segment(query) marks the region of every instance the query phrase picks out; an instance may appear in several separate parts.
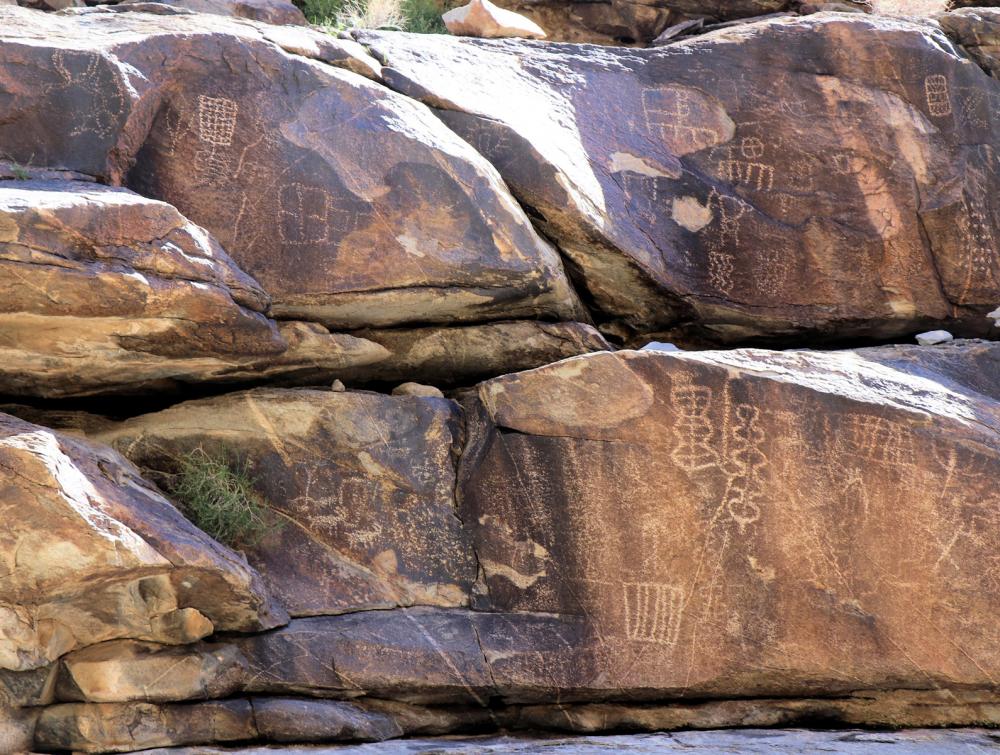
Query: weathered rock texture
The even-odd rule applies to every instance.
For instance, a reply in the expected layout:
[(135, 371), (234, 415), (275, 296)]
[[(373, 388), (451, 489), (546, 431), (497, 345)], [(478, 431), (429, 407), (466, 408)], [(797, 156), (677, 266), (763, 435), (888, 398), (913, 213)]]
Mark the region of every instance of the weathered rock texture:
[[(998, 547), (996, 474), (1000, 460), (1000, 385), (995, 368), (1000, 346), (981, 344), (831, 353), (742, 351), (685, 353), (626, 352), (592, 355), (485, 382), (469, 405), (471, 447), (463, 458), (462, 517), (471, 529), (490, 595), (487, 608), (582, 617), (584, 630), (509, 624), (511, 642), (541, 649), (534, 663), (512, 664), (511, 683), (531, 679), (547, 696), (698, 696), (831, 694), (858, 689), (989, 687), (997, 672)], [(492, 677), (502, 686), (503, 669), (494, 664)]]
[(272, 605), (257, 576), (245, 560), (200, 532), (142, 478), (131, 464), (109, 449), (0, 414), (0, 510), (4, 527), (0, 537), (3, 577), (0, 587), (0, 669), (34, 670), (75, 648), (117, 638), (134, 638), (166, 643), (190, 643), (217, 630), (253, 631), (272, 627), (285, 621), (284, 611)]
[[(307, 22), (301, 10), (286, 0), (157, 0), (160, 4), (192, 10), (196, 12), (250, 19), (271, 24), (288, 25), (306, 25)], [(128, 5), (148, 0), (122, 0), (122, 5)]]
[(377, 362), (389, 353), (381, 346), (349, 335), (332, 334), (316, 324), (272, 322), (264, 315), (270, 300), (257, 283), (238, 268), (209, 234), (180, 215), (172, 206), (125, 191), (76, 181), (0, 181), (0, 393), (49, 396), (82, 395), (120, 390), (145, 391), (181, 383), (252, 380), (268, 377), (330, 377), (340, 368)]
[(400, 328), (396, 329), (355, 331), (354, 335), (383, 346), (390, 355), (377, 363), (340, 371), (339, 375), (345, 380), (357, 383), (375, 382), (392, 383), (416, 378), (442, 386), (470, 385), (480, 379), (537, 367), (572, 356), (612, 348), (594, 327), (580, 323), (553, 323), (523, 320), (453, 327)]
[[(408, 322), (428, 323), (539, 316), (583, 318), (556, 251), (538, 236), (492, 166), (419, 103), (396, 94), (352, 72), (294, 54), (318, 50), (324, 60), (367, 66), (361, 47), (307, 30), (264, 26), (203, 14), (162, 16), (131, 12), (83, 12), (71, 17), (41, 16), (19, 8), (2, 10), (4, 42), (0, 56), (0, 142), (12, 159), (71, 169), (127, 183), (142, 194), (167, 201), (210, 232), (271, 295), (274, 315), (316, 320), (332, 327), (381, 327)], [(325, 50), (340, 46), (346, 62)]]
[(650, 51), (364, 33), (359, 36), (385, 63), (387, 83), (438, 108), (442, 119), (495, 163), (517, 197), (537, 211), (541, 225), (571, 259), (601, 315), (639, 332), (669, 328), (726, 342), (761, 336), (844, 338), (852, 335), (885, 338), (943, 325), (956, 334), (986, 333), (983, 316), (1000, 296), (998, 190), (999, 86), (931, 25), (858, 15), (822, 14), (766, 21), (706, 35)]
[[(363, 753), (378, 753), (382, 755), (414, 755), (428, 752), (485, 755), (496, 753), (536, 753), (541, 748), (563, 755), (601, 755), (610, 751), (640, 755), (670, 753), (689, 755), (716, 755), (723, 752), (737, 752), (743, 755), (778, 755), (808, 752), (827, 752), (837, 755), (963, 755), (973, 750), (995, 748), (996, 736), (994, 732), (980, 729), (932, 730), (915, 730), (896, 732), (877, 732), (861, 730), (818, 731), (759, 729), (700, 732), (696, 731), (642, 735), (620, 735), (609, 737), (538, 738), (530, 736), (477, 737), (439, 740), (417, 739), (389, 743), (365, 744), (349, 747), (287, 750), (288, 755), (359, 755)], [(267, 755), (271, 751), (261, 748), (237, 749), (179, 749), (153, 750), (148, 755)]]
[[(983, 69), (996, 78), (1000, 78), (1000, 6), (994, 9), (976, 7), (945, 14), (938, 19), (941, 26), (952, 39), (963, 47)], [(997, 96), (989, 97), (990, 104), (995, 107)], [(987, 5), (981, 2), (974, 5)]]
[(649, 44), (670, 26), (698, 20), (706, 23), (750, 21), (755, 17), (794, 12), (809, 13), (825, 10), (871, 12), (871, 0), (588, 0), (500, 0), (499, 5), (521, 13), (541, 25), (548, 33), (550, 40), (618, 45)]
[(465, 605), (477, 570), (469, 539), (457, 517), (454, 504), (455, 462), (463, 438), (458, 408), (452, 401), (430, 398), (390, 397), (373, 393), (262, 389), (180, 404), (165, 411), (127, 421), (94, 437), (117, 448), (169, 491), (181, 457), (199, 448), (210, 455), (235, 458), (246, 464), (264, 503), (277, 515), (277, 526), (257, 544), (246, 546), (247, 555), (273, 593), (293, 615), (316, 615), (416, 604), (447, 606)]

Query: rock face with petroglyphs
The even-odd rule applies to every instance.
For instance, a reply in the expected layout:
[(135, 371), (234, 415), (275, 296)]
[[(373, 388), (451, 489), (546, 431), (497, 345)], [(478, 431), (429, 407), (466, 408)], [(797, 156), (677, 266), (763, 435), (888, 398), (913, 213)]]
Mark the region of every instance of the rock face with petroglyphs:
[(548, 652), (541, 675), (555, 688), (612, 696), (650, 689), (694, 696), (796, 696), (887, 688), (987, 687), (997, 672), (995, 609), (998, 603), (997, 493), (992, 482), (1000, 463), (1000, 382), (981, 367), (996, 367), (997, 345), (941, 349), (946, 359), (926, 360), (892, 348), (839, 353), (738, 351), (685, 353), (627, 352), (586, 356), (482, 383), (468, 403), (470, 446), (464, 455), (460, 499), (486, 579), (490, 610), (580, 616), (587, 622), (580, 637)]
[(209, 234), (180, 215), (174, 207), (129, 192), (88, 183), (31, 180), (0, 183), (0, 394), (58, 396), (161, 389), (186, 383), (250, 380), (259, 375), (294, 377), (297, 373), (328, 376), (343, 368), (374, 363), (389, 355), (383, 346), (350, 335), (332, 334), (316, 323), (277, 323), (264, 315), (270, 299), (255, 281), (241, 271)]
[[(48, 11), (0, 8), (0, 752), (319, 753), (325, 744), (544, 730), (584, 734), (813, 725), (876, 727), (1000, 726), (1000, 496), (1000, 340), (1000, 273), (1000, 15), (973, 7), (919, 21), (865, 14), (866, 0), (667, 0), (521, 4), (557, 39), (590, 39), (606, 46), (358, 31), (333, 36), (308, 27), (279, 0), (170, 0)], [(686, 735), (670, 744), (729, 750), (738, 737), (802, 748), (810, 735), (769, 733)], [(952, 732), (879, 738), (949, 751), (989, 741), (986, 734)], [(530, 748), (538, 743), (420, 739), (397, 751)], [(598, 747), (642, 751), (666, 739), (595, 739)], [(837, 732), (822, 747), (871, 746), (865, 734)]]
[(7, 102), (0, 137), (11, 160), (40, 162), (122, 181), (144, 195), (167, 201), (210, 232), (269, 293), (275, 316), (315, 320), (336, 328), (542, 316), (571, 319), (585, 317), (564, 274), (558, 253), (538, 235), (489, 163), (417, 102), (393, 93), (350, 70), (303, 57), (302, 52), (325, 59), (350, 58), (358, 70), (370, 60), (356, 43), (289, 27), (258, 27), (211, 15), (153, 16), (136, 12), (93, 12), (65, 18), (5, 10), (3, 55), (0, 59), (0, 95)]
[[(668, 331), (725, 343), (756, 337), (894, 337), (923, 324), (943, 324), (955, 333), (987, 334), (987, 306), (1000, 298), (996, 195), (1000, 174), (996, 153), (1000, 127), (995, 115), (1000, 85), (975, 65), (940, 31), (923, 24), (858, 15), (822, 14), (761, 22), (699, 36), (654, 50), (588, 49), (514, 41), (485, 41), (364, 33), (357, 37), (387, 62), (383, 74), (388, 84), (437, 108), (441, 118), (494, 162), (517, 197), (535, 209), (546, 232), (571, 260), (601, 320), (629, 332)], [(458, 77), (450, 62), (478, 66), (480, 77)], [(509, 99), (492, 96), (498, 90), (513, 92)]]
[(138, 417), (92, 436), (124, 453), (167, 491), (184, 455), (198, 449), (215, 456), (237, 448), (267, 507), (277, 515), (277, 526), (259, 542), (246, 547), (247, 556), (272, 592), (292, 615), (309, 616), (416, 604), (438, 606), (465, 606), (477, 571), (471, 544), (454, 508), (455, 465), (463, 434), (457, 405), (445, 399), (394, 397), (358, 392), (263, 389), (181, 404), (159, 413)]

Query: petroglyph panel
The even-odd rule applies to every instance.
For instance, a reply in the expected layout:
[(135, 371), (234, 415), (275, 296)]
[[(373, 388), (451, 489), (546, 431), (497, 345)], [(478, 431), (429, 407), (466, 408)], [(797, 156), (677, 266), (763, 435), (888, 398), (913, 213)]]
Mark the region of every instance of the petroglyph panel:
[(272, 389), (227, 394), (220, 398), (182, 403), (164, 412), (142, 416), (121, 425), (103, 439), (119, 447), (153, 474), (172, 475), (176, 458), (194, 448), (220, 453), (237, 443), (255, 479), (255, 491), (271, 512), (272, 525), (261, 541), (244, 546), (247, 557), (291, 614), (300, 616), (418, 604), (444, 606), (466, 605), (476, 563), (453, 507), (454, 468), (453, 445), (459, 433), (457, 407), (442, 399), (379, 396), (375, 394)]
[(642, 110), (648, 127), (651, 132), (660, 136), (672, 153), (682, 155), (700, 151), (732, 139), (735, 126), (722, 107), (697, 90), (677, 87), (665, 87), (660, 89), (646, 89), (642, 95)]
[(928, 110), (932, 116), (941, 117), (951, 115), (952, 108), (947, 77), (942, 74), (934, 74), (926, 77), (924, 81), (925, 94)]
[[(1000, 495), (987, 480), (1000, 469), (1000, 419), (992, 415), (979, 424), (961, 418), (971, 400), (981, 411), (988, 405), (972, 394), (959, 398), (949, 370), (960, 376), (975, 361), (1000, 354), (1000, 345), (984, 343), (960, 347), (942, 358), (902, 347), (841, 352), (702, 351), (679, 353), (633, 352), (593, 355), (484, 383), (467, 406), (474, 431), (460, 477), (461, 516), (473, 528), (476, 551), (485, 564), (492, 608), (580, 617), (588, 625), (587, 642), (579, 648), (573, 688), (726, 690), (757, 694), (821, 687), (848, 690), (927, 677), (985, 684), (1000, 669), (994, 604), (1000, 593), (995, 551), (1000, 545)], [(656, 398), (628, 422), (603, 425), (586, 419), (610, 411), (577, 388), (631, 385), (637, 378)], [(963, 648), (943, 647), (940, 636), (963, 636)], [(558, 420), (545, 408), (559, 400)]]

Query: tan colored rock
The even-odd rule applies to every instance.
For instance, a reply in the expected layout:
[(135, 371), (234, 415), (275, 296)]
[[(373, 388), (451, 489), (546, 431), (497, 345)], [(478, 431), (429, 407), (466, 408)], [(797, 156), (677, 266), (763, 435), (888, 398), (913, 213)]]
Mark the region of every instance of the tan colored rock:
[(89, 753), (127, 752), (165, 746), (252, 740), (256, 735), (251, 704), (248, 700), (225, 700), (186, 705), (156, 705), (145, 703), (107, 703), (103, 704), (71, 703), (51, 706), (41, 711), (35, 731), (35, 746), (47, 750), (71, 750)]
[(554, 323), (535, 321), (509, 321), (457, 327), (406, 328), (356, 331), (355, 336), (382, 345), (390, 354), (377, 363), (343, 371), (344, 379), (359, 383), (375, 382), (392, 383), (408, 380), (416, 380), (449, 387), (472, 384), (481, 379), (537, 367), (572, 356), (611, 348), (601, 334), (592, 326), (581, 323)]
[[(601, 327), (636, 333), (673, 331), (679, 343), (732, 343), (754, 337), (813, 340), (859, 336), (890, 339), (940, 327), (964, 336), (987, 335), (985, 318), (1000, 296), (1000, 209), (992, 199), (1000, 189), (994, 154), (1000, 147), (1000, 124), (990, 103), (1000, 100), (1000, 82), (990, 78), (933, 25), (878, 16), (824, 13), (758, 21), (646, 50), (539, 45), (517, 40), (480, 40), (360, 31), (356, 37), (385, 62), (386, 83), (439, 109), (440, 117), (495, 164), (517, 198), (536, 211), (542, 230), (571, 258)], [(735, 85), (732, 71), (746, 72)], [(803, 69), (801, 61), (824, 61)]]
[[(494, 168), (423, 105), (341, 67), (302, 57), (301, 52), (324, 52), (338, 40), (321, 40), (322, 34), (203, 14), (154, 15), (94, 9), (60, 17), (7, 8), (0, 19), (0, 142), (13, 159), (65, 167), (126, 184), (141, 194), (166, 201), (213, 234), (272, 297), (272, 314), (278, 318), (316, 321), (337, 329), (538, 317), (573, 320), (586, 318), (563, 270), (559, 253), (538, 235)], [(376, 65), (355, 41), (345, 41), (340, 52), (347, 61), (363, 56), (362, 66)], [(67, 115), (67, 96), (76, 104)]]
[(0, 708), (0, 752), (11, 753), (29, 753), (33, 746), (35, 721), (38, 716), (38, 710), (23, 711)]
[(455, 35), (486, 38), (523, 37), (534, 39), (544, 39), (547, 35), (542, 28), (523, 15), (498, 7), (488, 0), (471, 0), (468, 4), (455, 8), (443, 14), (442, 18), (449, 32)]
[(1000, 469), (1000, 344), (957, 342), (934, 348), (900, 347), (826, 353), (761, 351), (633, 352), (588, 355), (483, 383), (467, 406), (470, 444), (463, 458), (460, 492), (462, 518), (472, 530), (488, 590), (480, 610), (540, 612), (534, 623), (481, 613), (477, 628), (498, 689), (522, 699), (662, 699), (666, 697), (823, 696), (884, 689), (989, 689), (998, 671), (996, 609), (1000, 579), (997, 474)]
[[(301, 10), (287, 0), (157, 0), (157, 2), (173, 7), (185, 8), (200, 13), (244, 18), (265, 23), (283, 25), (308, 25)], [(127, 5), (147, 0), (122, 0), (122, 4)]]
[(124, 459), (104, 446), (65, 435), (4, 415), (0, 415), (0, 517), (6, 524), (0, 535), (0, 564), (4, 564), (4, 578), (0, 584), (0, 668), (16, 670), (36, 669), (77, 648), (116, 638), (146, 639), (164, 643), (189, 643), (218, 630), (252, 631), (273, 627), (285, 621), (284, 611), (271, 604), (260, 580), (244, 559), (197, 530)]
[(391, 397), (373, 393), (262, 389), (180, 404), (162, 412), (138, 417), (94, 436), (124, 453), (168, 491), (180, 457), (199, 448), (211, 454), (244, 459), (264, 504), (275, 514), (278, 525), (259, 542), (243, 546), (251, 563), (260, 571), (270, 590), (294, 616), (313, 615), (417, 604), (443, 606), (465, 606), (476, 572), (474, 554), (456, 513), (454, 501), (455, 465), (461, 430), (458, 406), (441, 398)]
[(391, 394), (395, 396), (409, 396), (433, 398), (443, 398), (444, 396), (441, 390), (433, 386), (412, 382), (406, 382), (395, 387)]
[(169, 646), (125, 640), (108, 642), (71, 653), (60, 661), (56, 693), (60, 701), (113, 702), (166, 702), (225, 697), (241, 689), (247, 669), (247, 661), (234, 645), (199, 643), (195, 645)]
[(167, 389), (183, 383), (328, 376), (340, 368), (370, 364), (388, 355), (383, 347), (348, 335), (332, 334), (317, 324), (272, 322), (265, 315), (270, 300), (254, 280), (240, 270), (211, 236), (166, 204), (123, 190), (74, 181), (27, 181), (0, 182), (0, 393), (54, 397), (124, 391), (139, 392)]

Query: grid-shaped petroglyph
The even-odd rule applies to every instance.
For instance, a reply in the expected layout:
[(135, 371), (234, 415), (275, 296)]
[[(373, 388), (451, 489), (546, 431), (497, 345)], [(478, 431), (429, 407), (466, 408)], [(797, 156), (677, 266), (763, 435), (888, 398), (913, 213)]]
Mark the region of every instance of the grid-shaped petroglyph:
[(727, 480), (723, 501), (723, 506), (731, 518), (742, 528), (756, 521), (761, 514), (760, 505), (764, 484), (763, 473), (768, 461), (763, 451), (764, 436), (759, 424), (759, 410), (756, 406), (740, 403), (735, 406), (732, 413), (733, 420), (728, 429), (728, 447), (724, 468)]
[(218, 184), (232, 178), (233, 162), (230, 150), (233, 143), (239, 108), (236, 102), (228, 98), (199, 95), (197, 108), (196, 131), (200, 146), (196, 152), (194, 161), (195, 169), (202, 179), (212, 184)]
[(218, 147), (228, 147), (232, 145), (236, 122), (239, 109), (237, 103), (231, 99), (211, 97), (204, 95), (198, 95), (198, 137), (200, 141)]
[(941, 74), (934, 74), (925, 77), (924, 84), (926, 99), (928, 110), (932, 116), (941, 117), (950, 115), (952, 111), (948, 82), (947, 78)]
[[(100, 137), (112, 136), (116, 119), (125, 108), (126, 99), (122, 91), (121, 82), (99, 53), (93, 52), (68, 53), (64, 51), (57, 51), (52, 54), (51, 62), (60, 79), (58, 84), (47, 86), (42, 92), (47, 95), (57, 91), (65, 91), (77, 88), (86, 93), (87, 108), (82, 112), (74, 107), (75, 121), (68, 135), (75, 136), (90, 133)], [(83, 65), (75, 66), (73, 61), (80, 61)]]
[(643, 92), (642, 106), (646, 121), (651, 131), (658, 132), (673, 152), (687, 153), (709, 147), (724, 141), (725, 137), (718, 128), (705, 125), (705, 108), (700, 107), (695, 94), (685, 89), (667, 87), (663, 89), (650, 89)]
[(677, 642), (680, 632), (684, 603), (683, 589), (672, 585), (652, 582), (623, 583), (623, 593), (626, 637), (631, 640), (674, 646)]

